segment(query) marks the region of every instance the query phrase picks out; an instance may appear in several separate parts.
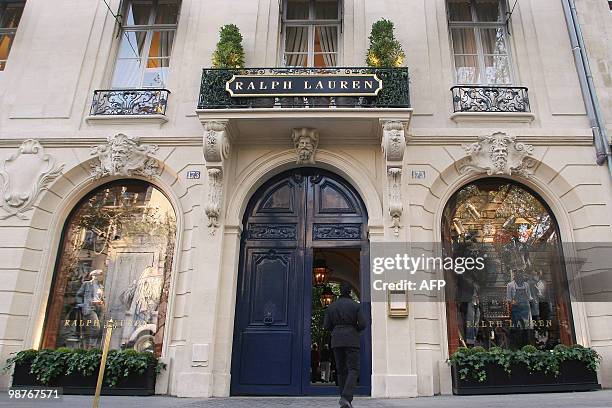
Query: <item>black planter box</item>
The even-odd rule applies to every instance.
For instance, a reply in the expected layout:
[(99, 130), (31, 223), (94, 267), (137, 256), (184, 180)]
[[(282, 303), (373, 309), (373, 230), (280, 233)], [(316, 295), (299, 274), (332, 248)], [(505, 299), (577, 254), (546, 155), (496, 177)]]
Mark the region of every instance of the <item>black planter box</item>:
[[(156, 372), (154, 366), (151, 366), (141, 374), (133, 374), (124, 378), (111, 388), (103, 385), (101, 392), (102, 395), (130, 396), (145, 396), (154, 395), (155, 391)], [(94, 395), (97, 382), (97, 372), (93, 375), (89, 376), (85, 376), (75, 373), (58, 377), (52, 383), (47, 385), (47, 387), (61, 387), (65, 395)], [(16, 364), (14, 369), (12, 381), (12, 388), (17, 389), (23, 387), (46, 387), (43, 384), (36, 380), (34, 376), (30, 374), (31, 364), (27, 363), (25, 364)]]
[(469, 378), (461, 379), (455, 366), (451, 366), (452, 374), (453, 393), (457, 395), (473, 395), (552, 392), (585, 391), (600, 390), (601, 386), (597, 381), (597, 374), (580, 361), (566, 361), (560, 364), (560, 374), (557, 378), (552, 374), (546, 374), (542, 372), (530, 373), (525, 365), (521, 364), (512, 366), (510, 376), (506, 373), (502, 367), (496, 364), (486, 364), (485, 369), (487, 375), (485, 381), (481, 382)]

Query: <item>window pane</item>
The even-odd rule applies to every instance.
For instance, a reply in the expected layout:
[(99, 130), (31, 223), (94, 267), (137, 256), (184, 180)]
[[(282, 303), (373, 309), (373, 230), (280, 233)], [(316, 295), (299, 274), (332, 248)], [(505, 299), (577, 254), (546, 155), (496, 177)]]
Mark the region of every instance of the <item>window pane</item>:
[(505, 33), (503, 28), (494, 28), (488, 29), (482, 29), (480, 30), (482, 41), (482, 45), (484, 54), (507, 54), (508, 52), (506, 47), (505, 38)]
[(118, 58), (138, 58), (143, 55), (146, 36), (146, 31), (124, 31), (119, 48)]
[(337, 54), (335, 53), (330, 54), (320, 53), (315, 53), (314, 58), (314, 66), (317, 67), (336, 67), (338, 66), (337, 59)]
[(454, 54), (477, 54), (477, 49), (475, 36), (475, 32), (473, 28), (453, 28), (451, 32), (453, 44), (453, 48)]
[(8, 58), (10, 50), (13, 40), (13, 34), (0, 34), (0, 71), (3, 71), (5, 67), (5, 63)]
[(285, 38), (285, 52), (289, 53), (292, 52), (308, 52), (308, 27), (300, 27), (286, 27)]
[(339, 8), (337, 0), (317, 0), (315, 3), (315, 19), (337, 19), (339, 18), (338, 14)]
[(285, 54), (285, 66), (290, 67), (306, 67), (308, 64), (308, 58), (307, 54)]
[(174, 31), (157, 31), (152, 33), (151, 46), (150, 45), (149, 58), (156, 57), (170, 57), (173, 44)]
[(485, 56), (485, 71), (486, 83), (492, 85), (511, 84), (510, 71), (509, 60), (507, 56), (497, 55), (493, 56)]
[(476, 0), (476, 12), (478, 21), (484, 22), (488, 22), (501, 21), (500, 8), (500, 0)]
[(286, 8), (287, 6), (286, 19), (289, 20), (305, 20), (309, 19), (309, 4), (308, 0), (288, 0)]
[(451, 21), (472, 21), (471, 6), (469, 0), (448, 0), (448, 8), (449, 16)]
[(0, 4), (0, 28), (17, 28), (25, 5), (25, 3), (11, 3), (4, 5)]
[(153, 59), (149, 58), (147, 62), (147, 66), (144, 71), (143, 83), (142, 86), (145, 87), (158, 88), (162, 88), (166, 86), (166, 82), (169, 68), (169, 58), (157, 58)]
[(118, 59), (116, 62), (112, 83), (112, 88), (140, 88), (141, 66), (141, 59)]
[[(451, 354), (459, 346), (501, 347), (516, 350), (528, 344), (544, 350), (550, 350), (558, 344), (573, 344), (573, 337), (570, 310), (569, 288), (565, 276), (558, 227), (553, 216), (541, 200), (524, 187), (498, 179), (486, 178), (466, 185), (452, 197), (444, 211), (442, 232), (445, 249), (454, 257), (483, 258), (484, 268), (468, 270), (460, 275), (449, 270), (445, 275), (447, 284), (449, 343)], [(487, 94), (475, 94), (480, 100), (486, 100)]]
[(477, 57), (475, 56), (455, 56), (455, 65), (457, 81), (458, 84), (474, 84), (479, 82), (480, 74), (477, 61)]
[(174, 211), (169, 201), (159, 190), (147, 183), (132, 180), (118, 182), (104, 186), (92, 193), (76, 207), (65, 228), (59, 257), (43, 340), (44, 348), (68, 347), (74, 349), (89, 349), (101, 347), (104, 323), (111, 318), (120, 324), (111, 337), (111, 349), (135, 349), (152, 351), (159, 355), (162, 345), (168, 298), (169, 281), (172, 270), (176, 224)]
[(178, 1), (160, 1), (157, 11), (155, 23), (158, 24), (176, 24), (178, 20), (179, 9), (179, 5)]
[(149, 21), (153, 6), (152, 5), (152, 1), (142, 0), (135, 0), (129, 2), (126, 13), (127, 17), (125, 21), (125, 25), (144, 25), (149, 24)]
[(338, 26), (316, 26), (315, 29), (314, 52), (338, 52)]

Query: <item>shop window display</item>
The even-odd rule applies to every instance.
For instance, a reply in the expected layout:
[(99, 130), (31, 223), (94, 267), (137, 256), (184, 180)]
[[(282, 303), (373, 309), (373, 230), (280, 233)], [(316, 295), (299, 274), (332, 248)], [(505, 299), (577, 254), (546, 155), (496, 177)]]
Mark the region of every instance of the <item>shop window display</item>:
[(468, 184), (455, 193), (446, 206), (443, 219), (443, 240), (445, 252), (454, 257), (482, 257), (485, 266), (482, 270), (472, 269), (460, 275), (446, 270), (447, 290), (447, 312), (450, 353), (460, 347), (499, 347), (517, 349), (529, 344), (542, 349), (551, 349), (558, 344), (570, 344), (574, 341), (568, 288), (558, 228), (555, 218), (543, 201), (525, 187), (504, 179), (488, 178)]
[(160, 190), (148, 183), (136, 180), (121, 180), (101, 187), (84, 198), (73, 211), (65, 225), (48, 307), (42, 347), (47, 348), (65, 347), (79, 349), (101, 348), (104, 325), (112, 318), (118, 327), (112, 332), (111, 349), (133, 348), (142, 351), (150, 351), (161, 354), (176, 233), (175, 213), (169, 201)]

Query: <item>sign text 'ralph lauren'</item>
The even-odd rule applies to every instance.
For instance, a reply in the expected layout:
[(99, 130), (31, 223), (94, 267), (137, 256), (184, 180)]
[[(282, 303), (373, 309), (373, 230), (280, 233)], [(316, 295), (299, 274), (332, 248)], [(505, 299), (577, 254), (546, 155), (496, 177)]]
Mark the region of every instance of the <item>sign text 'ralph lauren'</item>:
[(374, 74), (351, 74), (347, 75), (264, 75), (260, 76), (254, 75), (234, 75), (226, 84), (226, 89), (232, 97), (261, 97), (304, 96), (376, 96), (382, 88), (382, 81)]

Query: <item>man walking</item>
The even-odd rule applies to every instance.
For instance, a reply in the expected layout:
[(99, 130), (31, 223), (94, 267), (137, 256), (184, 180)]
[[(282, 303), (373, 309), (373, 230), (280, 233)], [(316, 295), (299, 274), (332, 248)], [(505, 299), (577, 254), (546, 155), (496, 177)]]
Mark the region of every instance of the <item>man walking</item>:
[(347, 283), (342, 283), (340, 289), (342, 295), (327, 308), (324, 321), (324, 328), (331, 331), (331, 345), (334, 354), (340, 391), (340, 398), (339, 403), (342, 408), (352, 408), (353, 391), (358, 379), (360, 367), (360, 332), (366, 328), (368, 323), (362, 310), (360, 304), (350, 298), (351, 288)]

